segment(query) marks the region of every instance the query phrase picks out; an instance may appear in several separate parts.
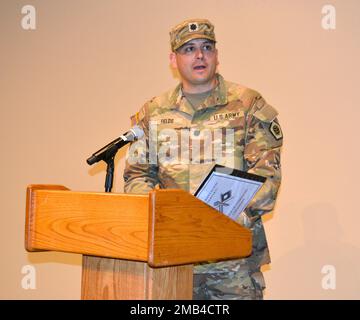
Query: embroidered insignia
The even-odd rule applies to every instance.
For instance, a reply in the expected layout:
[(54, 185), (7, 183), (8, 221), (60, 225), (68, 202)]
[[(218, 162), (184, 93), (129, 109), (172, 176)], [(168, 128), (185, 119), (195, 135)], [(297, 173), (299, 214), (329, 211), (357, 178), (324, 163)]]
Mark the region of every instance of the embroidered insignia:
[(232, 120), (240, 117), (243, 115), (239, 112), (229, 112), (231, 113), (226, 113), (216, 114), (212, 116), (212, 120), (216, 121), (217, 120)]
[(272, 134), (276, 140), (279, 140), (283, 138), (283, 135), (280, 127), (277, 123), (273, 121), (271, 124), (269, 129)]
[(198, 31), (199, 26), (198, 25), (197, 23), (193, 22), (194, 23), (189, 23), (188, 26), (189, 32), (193, 32)]

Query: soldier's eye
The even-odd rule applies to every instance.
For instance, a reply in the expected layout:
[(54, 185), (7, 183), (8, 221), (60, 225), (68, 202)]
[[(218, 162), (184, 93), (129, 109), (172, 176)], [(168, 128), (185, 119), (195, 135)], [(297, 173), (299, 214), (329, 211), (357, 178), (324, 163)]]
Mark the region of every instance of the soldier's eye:
[(184, 50), (185, 53), (190, 53), (194, 51), (194, 47), (192, 46), (187, 46), (189, 47), (185, 47)]
[(210, 51), (210, 52), (214, 50), (214, 46), (210, 44), (207, 44), (203, 46), (203, 50), (206, 51)]

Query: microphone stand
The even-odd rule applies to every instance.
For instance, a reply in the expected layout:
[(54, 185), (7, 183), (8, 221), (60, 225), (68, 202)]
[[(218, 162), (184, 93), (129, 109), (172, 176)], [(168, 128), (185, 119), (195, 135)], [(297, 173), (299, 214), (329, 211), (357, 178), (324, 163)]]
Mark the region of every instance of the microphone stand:
[(105, 192), (111, 192), (113, 186), (114, 170), (114, 159), (116, 154), (120, 147), (118, 145), (114, 144), (106, 151), (106, 155), (105, 155), (102, 160), (107, 164), (106, 176), (105, 181)]
[(114, 168), (114, 161), (115, 155), (111, 157), (105, 160), (104, 160), (107, 164), (107, 168), (105, 182), (105, 192), (111, 192), (113, 184)]
[[(105, 192), (111, 192), (113, 186), (114, 170), (114, 159), (117, 152), (121, 146), (117, 142), (119, 141), (114, 141), (116, 142), (113, 142), (101, 149), (97, 152), (101, 151), (103, 152), (99, 154), (96, 162), (103, 160), (107, 165), (106, 175), (105, 182)], [(105, 151), (101, 150), (105, 149)]]

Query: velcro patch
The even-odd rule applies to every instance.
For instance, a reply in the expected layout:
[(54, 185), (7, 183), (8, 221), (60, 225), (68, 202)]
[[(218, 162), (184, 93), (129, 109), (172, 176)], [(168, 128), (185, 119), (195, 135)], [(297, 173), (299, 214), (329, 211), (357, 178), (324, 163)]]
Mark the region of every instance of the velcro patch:
[(278, 114), (278, 113), (275, 108), (268, 104), (264, 104), (261, 108), (254, 113), (254, 116), (260, 120), (266, 122), (271, 122), (275, 119)]

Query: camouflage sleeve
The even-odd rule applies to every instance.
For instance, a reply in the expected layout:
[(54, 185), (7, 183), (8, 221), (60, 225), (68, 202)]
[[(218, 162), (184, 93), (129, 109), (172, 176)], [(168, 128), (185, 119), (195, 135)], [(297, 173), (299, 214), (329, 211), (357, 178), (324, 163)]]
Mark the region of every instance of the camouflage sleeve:
[[(144, 132), (144, 136), (141, 140), (131, 143), (126, 161), (123, 179), (124, 177), (124, 193), (130, 193), (145, 194), (152, 190), (158, 183), (158, 168), (156, 164), (151, 164), (149, 161), (149, 128), (148, 109), (149, 105), (145, 104), (136, 114), (131, 117), (132, 126), (137, 125), (142, 128)], [(136, 157), (133, 157), (135, 153)]]
[(273, 210), (281, 180), (281, 175), (280, 154), (283, 138), (281, 128), (277, 119), (277, 112), (272, 106), (268, 105), (262, 97), (256, 97), (252, 107), (248, 114), (247, 121), (247, 130), (246, 134), (244, 155), (247, 172), (263, 176), (267, 178), (266, 182), (251, 201), (245, 212), (252, 221), (256, 220), (260, 216)]

